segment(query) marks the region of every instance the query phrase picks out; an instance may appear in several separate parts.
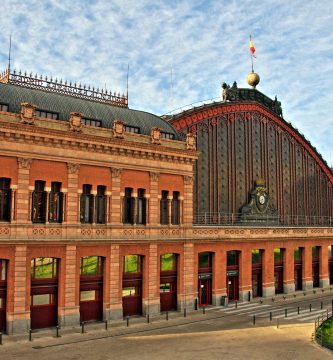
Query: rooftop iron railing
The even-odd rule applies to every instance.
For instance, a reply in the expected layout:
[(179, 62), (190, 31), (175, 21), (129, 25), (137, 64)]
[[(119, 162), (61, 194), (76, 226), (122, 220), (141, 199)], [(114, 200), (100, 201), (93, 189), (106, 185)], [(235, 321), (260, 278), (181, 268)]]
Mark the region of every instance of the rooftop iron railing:
[(239, 213), (226, 213), (218, 212), (216, 213), (208, 212), (198, 213), (193, 215), (193, 224), (196, 226), (285, 226), (308, 227), (314, 226), (331, 227), (333, 226), (333, 217), (325, 216), (315, 216), (293, 215), (278, 215), (274, 216), (270, 215), (250, 215)]

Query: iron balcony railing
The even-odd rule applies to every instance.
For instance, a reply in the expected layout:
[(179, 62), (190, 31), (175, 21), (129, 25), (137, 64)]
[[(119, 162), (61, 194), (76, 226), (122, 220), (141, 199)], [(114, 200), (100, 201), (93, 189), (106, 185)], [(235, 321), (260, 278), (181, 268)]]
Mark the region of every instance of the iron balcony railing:
[(202, 226), (290, 226), (309, 227), (314, 226), (333, 227), (333, 217), (325, 216), (315, 216), (293, 215), (278, 215), (274, 216), (270, 215), (247, 215), (240, 213), (218, 213), (205, 212), (194, 214), (193, 219), (193, 225)]

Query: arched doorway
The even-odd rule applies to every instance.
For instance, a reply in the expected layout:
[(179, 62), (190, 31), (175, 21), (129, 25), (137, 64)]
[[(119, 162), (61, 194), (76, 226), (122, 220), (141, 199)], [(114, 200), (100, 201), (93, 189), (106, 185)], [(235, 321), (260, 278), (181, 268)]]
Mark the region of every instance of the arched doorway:
[(276, 294), (283, 293), (283, 271), (284, 267), (283, 258), (283, 249), (279, 248), (275, 248), (274, 251), (274, 276), (275, 292)]
[(319, 278), (320, 280), (319, 273), (319, 254), (320, 248), (319, 246), (316, 246), (312, 247), (312, 273), (313, 283), (313, 287), (316, 288), (320, 286), (320, 283)]
[(198, 288), (199, 306), (206, 306), (212, 304), (212, 252), (202, 252), (198, 254)]
[(98, 256), (89, 256), (80, 258), (80, 318), (81, 322), (92, 321), (101, 321), (103, 318), (103, 258)]
[(161, 312), (168, 311), (177, 310), (177, 255), (172, 253), (167, 253), (160, 256), (160, 298)]
[(6, 330), (6, 308), (7, 288), (7, 266), (8, 262), (6, 260), (0, 259), (0, 332), (5, 332)]
[(123, 314), (124, 318), (125, 316), (142, 315), (142, 257), (139, 255), (126, 255), (123, 259), (123, 277), (122, 294)]
[(253, 250), (252, 251), (252, 294), (253, 298), (262, 296), (262, 254), (263, 250), (257, 249)]
[(230, 301), (235, 301), (239, 299), (239, 251), (232, 250), (227, 252), (227, 285), (226, 283), (228, 299)]
[(303, 248), (299, 247), (296, 247), (294, 250), (294, 275), (295, 291), (302, 290), (302, 270), (303, 266), (302, 264), (303, 252)]
[(35, 258), (31, 260), (31, 300), (30, 304), (31, 318), (31, 329), (36, 329), (56, 326), (58, 323), (58, 269), (59, 261), (55, 258), (50, 258), (43, 257), (39, 258)]

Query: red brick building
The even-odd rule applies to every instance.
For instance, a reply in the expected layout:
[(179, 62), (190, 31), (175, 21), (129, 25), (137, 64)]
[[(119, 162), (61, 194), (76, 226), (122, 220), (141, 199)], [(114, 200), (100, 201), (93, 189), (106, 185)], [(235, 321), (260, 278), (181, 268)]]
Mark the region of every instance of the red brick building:
[[(193, 309), (196, 305), (221, 304), (221, 298), (247, 300), (253, 296), (272, 296), (276, 293), (328, 286), (333, 280), (333, 258), (330, 253), (333, 240), (332, 215), (332, 172), (312, 147), (268, 105), (256, 98), (207, 105), (176, 116), (169, 122), (155, 115), (129, 109), (126, 96), (22, 74), (4, 72), (0, 80), (0, 330), (13, 334), (44, 327), (77, 325), (80, 321), (120, 319), (124, 316), (154, 314), (165, 311)], [(274, 173), (279, 180), (274, 180), (269, 167), (270, 151), (267, 140), (271, 131), (259, 124), (258, 150), (246, 135), (239, 141), (246, 150), (237, 151), (237, 126), (254, 133), (257, 120), (262, 124), (274, 123), (277, 134), (288, 133), (290, 163), (286, 167), (282, 152)], [(226, 116), (227, 135), (211, 130), (207, 149), (211, 157), (206, 168), (202, 166), (206, 150), (199, 129), (189, 128), (191, 119), (207, 120), (208, 128), (220, 121), (217, 115)], [(297, 166), (297, 146), (301, 148), (303, 176), (303, 207), (297, 208), (299, 196), (293, 201), (297, 187), (285, 187), (285, 173), (289, 172), (289, 184), (297, 184)], [(217, 148), (219, 136), (226, 136), (229, 153)], [(245, 153), (237, 168), (233, 165), (241, 153)], [(282, 134), (275, 144), (277, 149), (284, 142)], [(243, 120), (237, 118), (237, 112), (245, 113)], [(197, 135), (198, 149), (197, 153), (193, 133)], [(310, 196), (314, 190), (316, 194), (314, 204)], [(243, 169), (245, 181), (238, 175)], [(257, 114), (266, 119), (258, 120)], [(258, 160), (258, 153), (265, 155)]]

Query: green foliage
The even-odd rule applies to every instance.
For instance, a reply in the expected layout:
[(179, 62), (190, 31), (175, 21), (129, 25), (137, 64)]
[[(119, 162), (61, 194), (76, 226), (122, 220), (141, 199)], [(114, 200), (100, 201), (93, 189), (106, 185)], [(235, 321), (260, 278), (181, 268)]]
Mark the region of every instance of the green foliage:
[(317, 331), (317, 337), (319, 334), (320, 340), (319, 342), (322, 342), (323, 345), (331, 349), (333, 349), (333, 320), (331, 317), (330, 319), (326, 321), (321, 325)]
[(140, 271), (141, 270), (140, 261), (140, 256), (138, 255), (128, 255), (124, 257), (124, 272), (127, 273), (135, 273)]
[(173, 270), (174, 268), (174, 254), (170, 253), (166, 253), (166, 254), (161, 255), (161, 271), (166, 271)]
[[(52, 258), (36, 258), (31, 261), (31, 273), (33, 277), (33, 270), (34, 272), (34, 278), (37, 279), (50, 279), (56, 276), (56, 259)], [(35, 262), (35, 269), (34, 266), (34, 260)]]
[(81, 259), (81, 275), (90, 276), (98, 275), (99, 273), (99, 260), (98, 256), (91, 256), (89, 257), (85, 257)]
[(274, 251), (274, 260), (275, 262), (279, 262), (282, 261), (282, 253), (280, 248), (275, 248)]
[(259, 249), (255, 249), (253, 250), (252, 251), (252, 264), (259, 264), (261, 260), (260, 251)]

